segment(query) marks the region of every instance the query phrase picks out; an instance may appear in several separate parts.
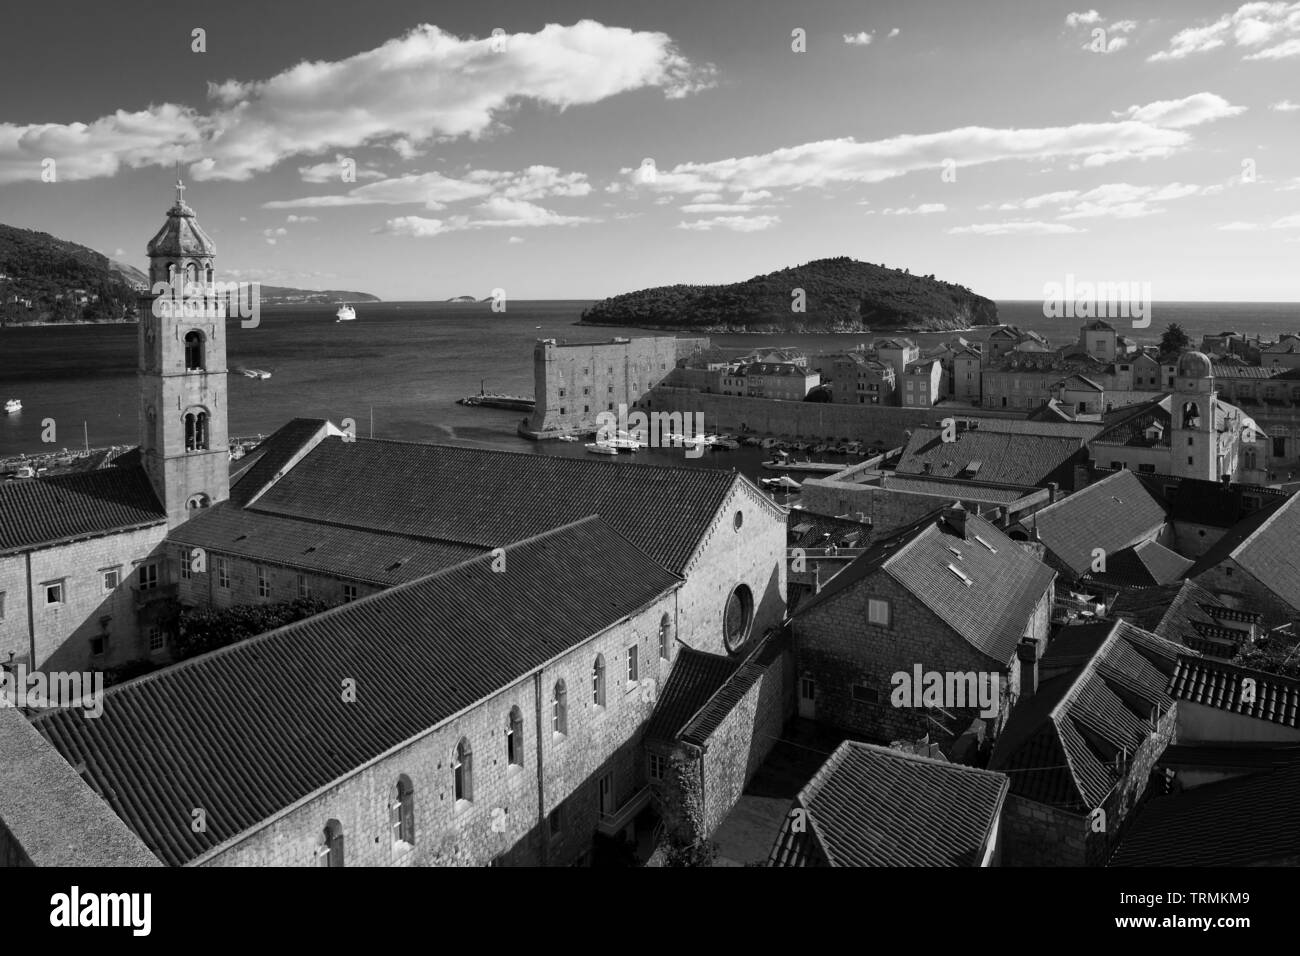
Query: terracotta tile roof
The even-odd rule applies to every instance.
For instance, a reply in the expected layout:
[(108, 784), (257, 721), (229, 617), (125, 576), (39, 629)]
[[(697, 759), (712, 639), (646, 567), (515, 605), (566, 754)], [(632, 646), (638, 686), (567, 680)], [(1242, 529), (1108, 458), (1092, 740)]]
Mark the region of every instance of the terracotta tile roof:
[(1264, 508), (1234, 526), (1202, 556), (1188, 572), (1188, 577), (1194, 578), (1230, 559), (1257, 579), (1262, 585), (1293, 606), (1300, 606), (1300, 549), (1295, 545), (1300, 538), (1300, 500), (1293, 496), (1274, 506)]
[[(1134, 753), (1150, 734), (1152, 714), (1165, 714), (1174, 704), (1166, 689), (1180, 652), (1187, 649), (1124, 622), (1063, 628), (1038, 664), (1044, 673), (1065, 665), (1070, 669), (1041, 683), (1035, 694), (1018, 702), (997, 741), (989, 767), (1010, 775), (1013, 794), (1082, 814), (1100, 805), (1119, 778), (1114, 760)], [(1087, 654), (1089, 644), (1103, 634), (1095, 652)], [(1087, 657), (1081, 665), (1073, 666), (1076, 660)]]
[(678, 732), (678, 739), (696, 746), (703, 746), (749, 690), (773, 664), (777, 664), (789, 645), (785, 632), (775, 631), (763, 636), (757, 645), (743, 659), (740, 665), (718, 688)]
[(232, 462), (231, 485), (231, 500), (240, 505), (245, 505), (260, 493), (294, 457), (325, 434), (329, 423), (323, 419), (295, 418), (285, 424), (237, 462)]
[(769, 858), (769, 866), (847, 866), (854, 867), (941, 866), (978, 866), (983, 861), (990, 835), (1001, 814), (1009, 785), (1005, 775), (868, 744), (845, 740), (798, 795), (793, 808), (805, 810), (803, 832), (796, 832), (794, 813), (788, 815)]
[(682, 572), (732, 488), (748, 479), (720, 470), (602, 462), (452, 446), (331, 437), (322, 441), (254, 504), (257, 511), (351, 527), (493, 548), (597, 513), (670, 571)]
[[(1009, 662), (1034, 610), (1056, 575), (1053, 571), (987, 521), (970, 513), (965, 516), (965, 535), (959, 533), (941, 509), (872, 543), (868, 551), (831, 579), (823, 589), (796, 608), (795, 618), (841, 595), (879, 573), (887, 573), (970, 644), (1001, 666)], [(957, 568), (965, 578), (958, 576), (948, 565)]]
[(1171, 584), (1123, 592), (1117, 596), (1109, 612), (1168, 640), (1183, 644), (1201, 653), (1221, 657), (1233, 657), (1246, 637), (1251, 623), (1258, 623), (1260, 615), (1229, 608), (1215, 596), (1193, 581), (1185, 580)]
[(1153, 536), (1166, 522), (1165, 508), (1130, 470), (1121, 470), (1059, 500), (1035, 513), (1030, 520), (1037, 528), (1040, 540), (1076, 577), (1088, 572), (1094, 563), (1093, 550), (1100, 547), (1106, 553), (1108, 570), (1112, 558), (1124, 549)]
[[(494, 573), (490, 554), (106, 690), (102, 717), (87, 721), (76, 711), (45, 712), (32, 722), (72, 764), (86, 763), (86, 775), (112, 808), (163, 861), (175, 865), (185, 864), (524, 676), (678, 586), (680, 581), (595, 516), (505, 548), (507, 573)], [(196, 806), (207, 810), (207, 832), (193, 833), (189, 811)], [(339, 686), (344, 677), (357, 681), (357, 701), (343, 704)]]
[(663, 686), (654, 710), (644, 730), (645, 741), (672, 742), (686, 724), (738, 668), (742, 664), (740, 659), (711, 654), (684, 647), (674, 662), (671, 673)]
[(138, 467), (120, 466), (62, 475), (0, 483), (0, 552), (23, 549), (54, 542), (163, 523), (166, 516), (144, 471)]
[(1295, 795), (1300, 789), (1300, 761), (1281, 768), (1255, 773), (1148, 800), (1127, 827), (1108, 865), (1113, 866), (1238, 866), (1291, 862), (1300, 854), (1300, 814), (1295, 813)]
[(489, 548), (334, 526), (248, 510), (226, 503), (204, 510), (170, 533), (169, 542), (252, 560), (297, 568), (337, 578), (389, 586), (413, 580), (481, 554)]
[[(916, 427), (896, 467), (897, 474), (927, 474), (948, 478), (961, 477), (972, 461), (982, 462), (978, 477), (983, 481), (1024, 485), (1040, 485), (1082, 451), (1083, 441), (1081, 437), (1017, 434), (986, 428), (982, 421), (978, 428), (957, 432), (953, 441), (943, 441), (943, 429), (931, 426)], [(1044, 429), (1053, 427), (1055, 423), (1034, 422)]]
[(1108, 555), (1105, 573), (1097, 573), (1090, 576), (1093, 581), (1125, 588), (1148, 588), (1177, 581), (1192, 567), (1193, 562), (1153, 540), (1149, 540)]
[[(1179, 658), (1177, 668), (1170, 683), (1170, 693), (1174, 698), (1294, 728), (1300, 728), (1300, 680), (1237, 666), (1224, 661), (1191, 656)], [(1243, 681), (1248, 679), (1255, 681), (1254, 702), (1243, 701)]]

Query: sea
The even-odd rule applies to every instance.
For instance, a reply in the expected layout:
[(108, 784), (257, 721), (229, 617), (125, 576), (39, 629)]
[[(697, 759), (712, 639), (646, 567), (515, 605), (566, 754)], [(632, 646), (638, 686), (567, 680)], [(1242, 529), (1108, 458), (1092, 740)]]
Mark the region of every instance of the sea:
[[(575, 326), (586, 301), (509, 301), (506, 312), (492, 312), (488, 303), (391, 302), (358, 304), (356, 322), (335, 323), (333, 307), (297, 306), (263, 308), (257, 328), (244, 328), (233, 318), (227, 325), (227, 365), (270, 370), (269, 380), (230, 374), (230, 436), (269, 434), (293, 416), (354, 420), (357, 435), (406, 441), (448, 443), (548, 455), (587, 456), (582, 443), (532, 442), (515, 434), (523, 412), (460, 406), (455, 400), (481, 391), (530, 396), (534, 393), (532, 353), (537, 338), (589, 343), (620, 335), (669, 334), (642, 329)], [(0, 417), (0, 458), (68, 449), (134, 444), (137, 440), (137, 327), (132, 324), (0, 329), (0, 402), (19, 397), (23, 411)], [(1132, 320), (1115, 319), (1121, 333), (1142, 342), (1155, 342), (1168, 323), (1179, 323), (1197, 344), (1204, 334), (1230, 330), (1269, 338), (1300, 329), (1300, 303), (1153, 303), (1149, 328), (1128, 328)], [(714, 345), (739, 349), (785, 345), (814, 352), (850, 347), (877, 337), (873, 334), (711, 335)], [(685, 458), (681, 449), (645, 450), (608, 461), (652, 461), (697, 467), (734, 468), (754, 476), (764, 452), (744, 447), (733, 452), (709, 452), (698, 459)], [(1082, 319), (1045, 318), (1041, 301), (998, 302), (1000, 321), (1037, 331), (1057, 345), (1076, 339)], [(912, 336), (926, 345), (960, 335), (975, 342), (985, 338), (989, 327), (961, 333), (929, 333)]]

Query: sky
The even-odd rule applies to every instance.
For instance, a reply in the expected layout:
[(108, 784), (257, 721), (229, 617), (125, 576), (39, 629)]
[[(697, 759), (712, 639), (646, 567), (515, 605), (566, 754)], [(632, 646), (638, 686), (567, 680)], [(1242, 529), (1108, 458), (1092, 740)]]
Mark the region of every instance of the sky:
[(1034, 299), (1063, 281), (1150, 283), (1153, 300), (1300, 301), (1300, 2), (1234, 4), (1204, 0), (1105, 3), (806, 0), (420, 2), (163, 4), (133, 1), (97, 5), (50, 0), (6, 19), (0, 62), (0, 223), (50, 232), (144, 269), (146, 243), (165, 219), (180, 162), (188, 201), (216, 245), (218, 276), (280, 285), (358, 290), (401, 301), (504, 292), (508, 298), (598, 298), (657, 284), (730, 282), (823, 257), (846, 255), (960, 283), (994, 299)]

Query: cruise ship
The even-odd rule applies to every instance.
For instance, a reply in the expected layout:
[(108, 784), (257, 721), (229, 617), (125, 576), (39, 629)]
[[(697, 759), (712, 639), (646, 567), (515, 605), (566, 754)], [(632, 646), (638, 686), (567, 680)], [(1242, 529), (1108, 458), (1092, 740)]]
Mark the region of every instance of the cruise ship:
[(4, 405), (4, 410), (6, 414), (13, 414), (19, 412), (22, 408), (22, 404), (20, 400), (16, 399), (9, 399)]
[(336, 314), (336, 322), (354, 321), (356, 318), (355, 310), (350, 306), (346, 304), (341, 304)]

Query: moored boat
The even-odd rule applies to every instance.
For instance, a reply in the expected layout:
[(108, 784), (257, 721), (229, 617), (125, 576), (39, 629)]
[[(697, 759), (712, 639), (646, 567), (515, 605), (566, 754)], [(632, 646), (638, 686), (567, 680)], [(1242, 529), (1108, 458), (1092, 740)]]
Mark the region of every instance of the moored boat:
[(4, 406), (4, 410), (6, 414), (14, 414), (18, 412), (22, 409), (22, 404), (20, 400), (16, 399), (9, 399)]
[(356, 319), (356, 314), (354, 309), (345, 303), (340, 303), (340, 306), (336, 313), (336, 322), (352, 321)]
[(595, 454), (610, 455), (617, 456), (619, 452), (617, 448), (605, 442), (586, 443), (585, 448), (587, 452)]

